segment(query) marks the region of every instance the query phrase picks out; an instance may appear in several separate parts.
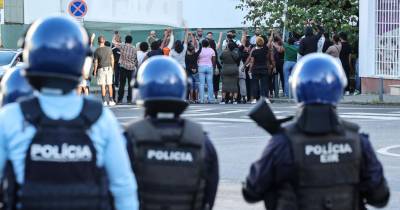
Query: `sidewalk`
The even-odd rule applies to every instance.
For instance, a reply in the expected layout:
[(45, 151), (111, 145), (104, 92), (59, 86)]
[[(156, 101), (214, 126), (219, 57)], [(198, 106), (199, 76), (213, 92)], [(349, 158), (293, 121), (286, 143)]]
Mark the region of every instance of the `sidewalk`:
[(400, 96), (386, 95), (383, 96), (383, 100), (382, 103), (379, 99), (379, 95), (371, 94), (367, 94), (365, 95), (347, 96), (346, 95), (342, 101), (342, 103), (349, 104), (387, 104), (400, 105)]

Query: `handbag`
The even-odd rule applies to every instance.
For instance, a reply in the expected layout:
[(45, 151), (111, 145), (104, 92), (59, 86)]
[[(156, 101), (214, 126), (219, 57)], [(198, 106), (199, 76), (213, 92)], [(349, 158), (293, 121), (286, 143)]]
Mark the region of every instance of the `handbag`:
[(214, 75), (217, 76), (220, 74), (220, 70), (217, 68), (215, 68), (214, 71)]
[(239, 79), (246, 79), (246, 73), (245, 69), (246, 67), (243, 62), (244, 61), (240, 61), (239, 68), (238, 67), (239, 71)]

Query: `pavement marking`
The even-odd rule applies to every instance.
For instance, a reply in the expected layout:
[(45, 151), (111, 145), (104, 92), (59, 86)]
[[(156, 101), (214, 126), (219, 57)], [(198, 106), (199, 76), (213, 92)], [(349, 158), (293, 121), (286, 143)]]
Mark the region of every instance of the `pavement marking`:
[(228, 122), (232, 122), (247, 123), (251, 123), (255, 122), (249, 119), (242, 119), (226, 118), (196, 118), (196, 120), (205, 121), (211, 121)]
[[(395, 121), (400, 120), (400, 116), (388, 114), (368, 113), (345, 113), (340, 115), (343, 118), (350, 119), (359, 120), (378, 121), (376, 120), (386, 121), (390, 120)], [(226, 118), (222, 117), (206, 118), (195, 118), (192, 120), (207, 121), (215, 121), (231, 123), (255, 123), (250, 119), (249, 119), (247, 115), (243, 115), (236, 118)], [(243, 112), (240, 110), (229, 111), (212, 113), (207, 113), (185, 114), (182, 116), (186, 117), (192, 117), (211, 116), (215, 116), (227, 114), (238, 113)], [(119, 120), (126, 120), (142, 118), (139, 116), (121, 116), (116, 118)], [(285, 111), (283, 111), (275, 112), (277, 118), (288, 117), (281, 114)]]
[(185, 117), (189, 117), (202, 116), (210, 116), (221, 115), (226, 114), (239, 113), (245, 111), (243, 110), (233, 110), (233, 111), (217, 112), (208, 113), (204, 113), (188, 114), (184, 114), (181, 116)]
[(400, 120), (400, 117), (396, 117), (382, 116), (372, 116), (367, 114), (369, 113), (363, 113), (363, 115), (355, 115), (347, 113), (345, 114), (341, 114), (339, 115), (343, 118), (352, 119), (367, 119), (380, 120), (384, 121), (391, 120), (397, 121), (395, 120)]
[(400, 154), (394, 153), (389, 151), (389, 150), (397, 148), (400, 148), (400, 145), (394, 145), (386, 147), (385, 147), (378, 150), (377, 149), (377, 153), (380, 153), (378, 154), (394, 157), (400, 157)]
[(131, 119), (136, 119), (141, 118), (143, 117), (135, 116), (137, 117), (130, 116), (128, 117), (117, 117), (118, 120), (122, 120)]
[(346, 107), (340, 106), (339, 105), (338, 110), (348, 109), (353, 110), (394, 110), (399, 108), (393, 107), (362, 107), (364, 106), (356, 107)]
[(349, 113), (341, 113), (344, 114), (361, 115), (377, 116), (385, 116), (396, 117), (400, 117), (400, 114), (396, 114), (388, 113), (390, 114), (384, 113), (374, 113), (358, 112), (351, 112)]
[(218, 128), (223, 129), (233, 128), (237, 128), (237, 125), (231, 125), (233, 124), (229, 125), (225, 124), (227, 123), (222, 123), (222, 125), (218, 126)]
[(213, 108), (203, 108), (205, 109), (200, 109), (188, 110), (188, 112), (192, 111), (193, 112), (202, 112), (214, 110)]
[(114, 106), (109, 106), (107, 107), (111, 109), (124, 108), (129, 108), (136, 109), (140, 109), (141, 107), (134, 105), (118, 105)]
[(263, 136), (265, 135), (260, 135), (262, 136), (256, 136), (258, 137), (252, 136), (236, 137), (227, 137), (213, 138), (211, 139), (220, 140), (229, 140), (244, 139), (263, 139), (268, 135)]

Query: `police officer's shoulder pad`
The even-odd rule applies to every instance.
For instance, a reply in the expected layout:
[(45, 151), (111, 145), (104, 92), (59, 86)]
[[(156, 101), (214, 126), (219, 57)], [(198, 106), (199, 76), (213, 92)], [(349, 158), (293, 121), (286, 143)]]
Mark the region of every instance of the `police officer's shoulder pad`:
[(103, 106), (102, 105), (99, 101), (92, 98), (86, 98), (85, 96), (84, 101), (84, 105), (81, 113), (84, 118), (87, 122), (88, 126), (92, 125), (94, 123), (99, 119), (102, 114), (103, 110)]
[(359, 125), (356, 124), (345, 120), (341, 120), (341, 124), (345, 127), (353, 131), (358, 132), (360, 128)]
[(129, 137), (133, 140), (138, 141), (159, 141), (161, 140), (161, 136), (156, 132), (148, 132), (150, 131), (154, 131), (155, 129), (150, 120), (148, 119), (144, 119), (137, 121), (130, 124), (125, 127), (125, 131)]

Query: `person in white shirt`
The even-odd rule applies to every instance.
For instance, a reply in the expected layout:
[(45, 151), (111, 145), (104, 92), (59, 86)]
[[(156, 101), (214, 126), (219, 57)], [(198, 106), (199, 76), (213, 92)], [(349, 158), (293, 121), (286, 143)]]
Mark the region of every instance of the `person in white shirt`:
[(324, 35), (323, 33), (321, 37), (318, 41), (317, 46), (317, 51), (318, 53), (322, 53), (323, 51), (324, 44), (326, 40), (325, 36)]
[(227, 32), (227, 39), (224, 40), (222, 46), (222, 50), (223, 50), (227, 49), (229, 42), (232, 41), (238, 46), (242, 45), (241, 44), (241, 41), (236, 39), (235, 40), (236, 35), (236, 31), (234, 30), (232, 30)]
[(138, 67), (140, 67), (144, 60), (144, 59), (146, 56), (149, 49), (149, 46), (147, 42), (141, 42), (139, 45), (139, 51), (137, 51), (137, 57), (138, 63)]
[(188, 43), (188, 29), (185, 29), (185, 35), (183, 44), (181, 40), (177, 40), (175, 41), (173, 49), (170, 52), (169, 56), (174, 59), (185, 69), (186, 69), (185, 59)]

